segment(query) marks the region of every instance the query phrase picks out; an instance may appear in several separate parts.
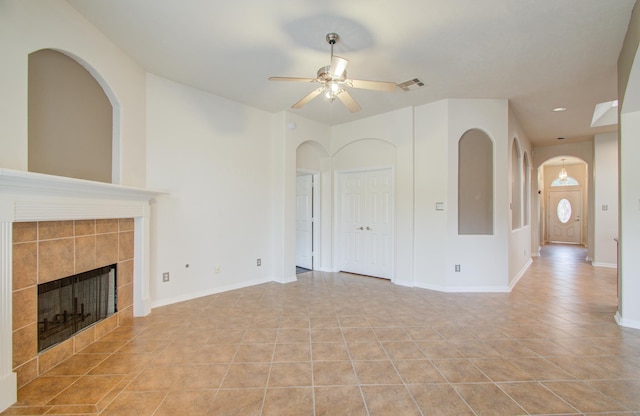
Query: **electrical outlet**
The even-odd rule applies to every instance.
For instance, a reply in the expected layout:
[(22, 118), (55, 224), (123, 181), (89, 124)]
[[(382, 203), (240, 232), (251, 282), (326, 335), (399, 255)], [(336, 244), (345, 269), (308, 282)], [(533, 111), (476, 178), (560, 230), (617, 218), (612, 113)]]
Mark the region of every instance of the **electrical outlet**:
[(218, 264), (215, 268), (215, 273), (217, 274), (221, 272), (221, 266), (219, 265)]
[(261, 266), (261, 260), (259, 257), (257, 260), (257, 266)]
[(170, 280), (170, 273), (168, 272), (164, 272), (162, 275), (162, 281), (165, 282), (169, 282)]
[(455, 272), (459, 272), (461, 271), (461, 267), (460, 264), (456, 264), (455, 267)]

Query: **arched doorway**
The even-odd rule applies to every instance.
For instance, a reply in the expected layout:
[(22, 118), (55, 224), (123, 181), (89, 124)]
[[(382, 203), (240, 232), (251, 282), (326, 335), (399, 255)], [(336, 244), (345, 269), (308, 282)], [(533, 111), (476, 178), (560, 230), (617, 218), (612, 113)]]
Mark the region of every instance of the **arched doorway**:
[(559, 156), (548, 159), (539, 167), (538, 178), (538, 187), (540, 195), (540, 222), (539, 235), (541, 244), (551, 243), (572, 244), (587, 246), (588, 236), (588, 203), (589, 199), (588, 190), (588, 183), (589, 177), (588, 164), (580, 158), (569, 156)]
[(299, 145), (296, 151), (296, 247), (295, 260), (297, 273), (320, 269), (321, 265), (322, 242), (327, 239), (322, 239), (323, 231), (322, 211), (324, 207), (322, 194), (326, 191), (326, 180), (329, 176), (330, 168), (330, 159), (326, 151), (319, 143), (312, 141), (305, 141)]

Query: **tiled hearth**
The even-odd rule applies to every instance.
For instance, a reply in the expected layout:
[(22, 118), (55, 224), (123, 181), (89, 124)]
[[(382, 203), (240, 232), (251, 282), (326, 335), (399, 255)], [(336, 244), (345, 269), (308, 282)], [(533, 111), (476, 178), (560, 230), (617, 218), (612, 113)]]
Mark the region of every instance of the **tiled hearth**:
[[(95, 220), (32, 222), (17, 222), (13, 225), (13, 370), (17, 373), (18, 387), (22, 386), (100, 338), (106, 333), (112, 331), (119, 323), (132, 318), (134, 254), (134, 219), (99, 219)], [(37, 349), (37, 285), (111, 264), (117, 264), (117, 275), (118, 313), (78, 333), (71, 338), (38, 354)]]

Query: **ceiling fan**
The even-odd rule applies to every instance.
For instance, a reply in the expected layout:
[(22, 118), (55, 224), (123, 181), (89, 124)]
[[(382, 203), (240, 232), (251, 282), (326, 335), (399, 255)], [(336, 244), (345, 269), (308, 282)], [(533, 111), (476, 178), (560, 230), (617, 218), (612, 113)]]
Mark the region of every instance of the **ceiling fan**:
[(333, 48), (339, 39), (339, 35), (335, 33), (328, 33), (325, 40), (331, 45), (331, 64), (318, 69), (316, 78), (276, 77), (270, 77), (268, 80), (277, 81), (309, 82), (322, 84), (322, 86), (311, 92), (294, 104), (291, 108), (299, 109), (319, 95), (324, 93), (328, 100), (332, 102), (337, 98), (352, 112), (358, 112), (361, 108), (351, 95), (346, 88), (351, 88), (391, 92), (397, 88), (397, 84), (393, 82), (375, 81), (360, 80), (347, 78), (346, 68), (349, 61), (333, 54)]

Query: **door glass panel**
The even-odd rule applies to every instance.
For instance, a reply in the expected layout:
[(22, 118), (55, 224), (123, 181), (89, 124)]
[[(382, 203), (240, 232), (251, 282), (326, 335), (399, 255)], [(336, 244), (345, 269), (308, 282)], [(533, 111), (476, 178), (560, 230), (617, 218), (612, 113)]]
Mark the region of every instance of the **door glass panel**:
[(557, 214), (558, 218), (561, 223), (565, 224), (571, 219), (572, 209), (571, 204), (569, 200), (563, 197), (558, 203), (557, 208)]

